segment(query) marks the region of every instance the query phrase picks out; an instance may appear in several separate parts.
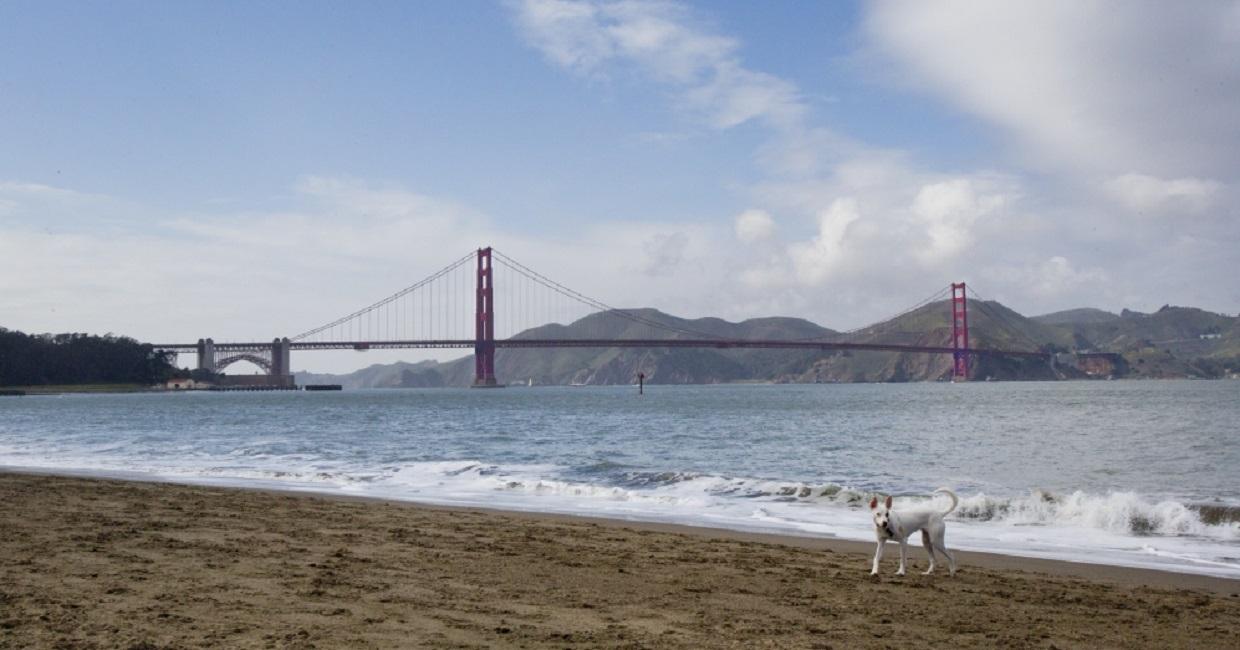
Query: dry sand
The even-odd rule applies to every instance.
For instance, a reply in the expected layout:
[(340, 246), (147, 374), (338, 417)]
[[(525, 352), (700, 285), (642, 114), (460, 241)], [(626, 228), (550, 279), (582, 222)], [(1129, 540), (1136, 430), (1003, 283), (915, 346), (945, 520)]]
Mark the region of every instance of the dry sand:
[[(1240, 581), (962, 553), (960, 574), (896, 578), (890, 552), (881, 578), (868, 576), (870, 545), (558, 517), (437, 508), (389, 502), (166, 484), (0, 473), (0, 646), (17, 648), (350, 647), (708, 648), (1021, 647), (1053, 648), (1147, 647), (1236, 648), (1240, 645)], [(924, 567), (924, 550), (916, 549), (914, 565)]]

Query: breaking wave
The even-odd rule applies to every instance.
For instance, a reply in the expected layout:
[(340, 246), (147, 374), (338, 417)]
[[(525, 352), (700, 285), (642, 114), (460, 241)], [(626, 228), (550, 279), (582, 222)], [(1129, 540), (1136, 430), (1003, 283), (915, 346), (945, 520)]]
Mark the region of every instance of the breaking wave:
[(1226, 540), (1240, 540), (1240, 510), (1230, 506), (1190, 505), (1171, 500), (1155, 501), (1133, 492), (1113, 492), (1101, 495), (1076, 491), (1064, 496), (1038, 490), (1024, 497), (1010, 498), (996, 498), (981, 494), (963, 497), (954, 515), (962, 519), (983, 522), (993, 521), (1016, 525), (1039, 526), (1057, 525), (1096, 529), (1127, 535), (1148, 536), (1154, 535), (1211, 537)]
[[(823, 506), (820, 517), (831, 519), (830, 506), (861, 510), (875, 493), (833, 483), (811, 483), (713, 475), (700, 473), (636, 471), (613, 465), (576, 472), (545, 466), (500, 466), (473, 461), (421, 463), (403, 468), (391, 480), (411, 487), (433, 485), (449, 491), (505, 493), (514, 496), (542, 496), (572, 499), (657, 503), (697, 507), (746, 502), (765, 502)], [(1170, 500), (1156, 500), (1131, 492), (1092, 494), (1078, 491), (1063, 495), (1038, 490), (1020, 497), (993, 497), (985, 494), (963, 495), (951, 518), (979, 523), (996, 523), (1017, 526), (1049, 526), (1100, 530), (1128, 536), (1193, 536), (1240, 542), (1240, 508), (1223, 505), (1193, 505)], [(897, 496), (895, 508), (931, 507), (947, 509), (947, 497), (923, 496)]]
[(681, 471), (638, 471), (611, 464), (574, 470), (544, 466), (499, 466), (476, 461), (450, 461), (446, 462), (418, 463), (404, 467), (392, 477), (392, 481), (413, 487), (433, 484), (447, 488), (446, 480), (455, 483), (457, 488), (467, 490), (487, 489), (502, 492), (581, 497), (598, 497), (613, 500), (676, 502), (700, 502), (704, 500), (769, 500), (777, 502), (827, 502), (845, 505), (856, 505), (869, 498), (868, 493), (829, 483), (818, 484), (714, 475)]

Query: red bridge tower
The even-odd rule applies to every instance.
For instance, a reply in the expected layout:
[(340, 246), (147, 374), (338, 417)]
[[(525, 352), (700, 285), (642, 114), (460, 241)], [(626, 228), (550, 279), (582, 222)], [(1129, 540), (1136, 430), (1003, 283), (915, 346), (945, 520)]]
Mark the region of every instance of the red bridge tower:
[(495, 366), (494, 295), (492, 259), (492, 251), (491, 246), (477, 250), (475, 365), (475, 374), (474, 387), (496, 387)]
[(966, 290), (965, 282), (951, 284), (952, 329), (953, 369), (952, 377), (953, 381), (964, 381), (968, 379), (969, 369), (969, 344)]

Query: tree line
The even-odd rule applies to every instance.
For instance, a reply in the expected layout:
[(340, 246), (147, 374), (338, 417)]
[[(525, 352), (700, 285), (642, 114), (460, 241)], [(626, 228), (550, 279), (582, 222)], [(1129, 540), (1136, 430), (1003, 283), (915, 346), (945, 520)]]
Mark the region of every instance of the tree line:
[(164, 381), (176, 372), (173, 354), (155, 351), (151, 346), (126, 337), (109, 334), (101, 336), (79, 333), (47, 334), (29, 334), (0, 328), (0, 386), (68, 385), (73, 384), (152, 384)]

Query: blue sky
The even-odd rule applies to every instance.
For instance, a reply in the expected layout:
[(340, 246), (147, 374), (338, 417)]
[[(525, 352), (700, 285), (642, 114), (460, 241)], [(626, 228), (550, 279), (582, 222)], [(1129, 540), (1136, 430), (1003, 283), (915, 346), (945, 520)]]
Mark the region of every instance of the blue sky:
[[(285, 207), (289, 182), (306, 174), (355, 177), (430, 189), (534, 228), (557, 228), (583, 215), (683, 220), (746, 207), (723, 189), (757, 180), (749, 156), (764, 137), (750, 129), (711, 133), (668, 106), (665, 89), (622, 67), (604, 77), (580, 79), (549, 65), (514, 30), (511, 8), (489, 3), (373, 3), (347, 8), (337, 3), (142, 3), (8, 5), (0, 34), (6, 44), (4, 140), (11, 154), (0, 160), (0, 176), (130, 198), (165, 210)], [(713, 3), (694, 15), (720, 33), (745, 35), (738, 52), (752, 67), (797, 80), (814, 117), (880, 146), (902, 146), (949, 165), (968, 158), (985, 136), (930, 102), (866, 78), (852, 55), (858, 18), (856, 5), (803, 2), (776, 12), (759, 3)]]
[[(877, 319), (961, 278), (1026, 314), (1087, 305), (1151, 310), (1167, 302), (1240, 311), (1240, 289), (1220, 271), (1236, 268), (1238, 132), (1240, 4), (1204, 1), (1182, 9), (1154, 3), (1029, 3), (609, 2), (530, 0), (520, 2), (318, 3), (3, 3), (0, 17), (0, 325), (32, 331), (117, 331), (143, 338), (265, 338), (335, 317), (409, 283), (474, 246), (496, 243), (614, 304), (655, 306), (686, 316), (795, 315), (842, 329)], [(208, 262), (247, 268), (246, 278), (204, 267)]]

